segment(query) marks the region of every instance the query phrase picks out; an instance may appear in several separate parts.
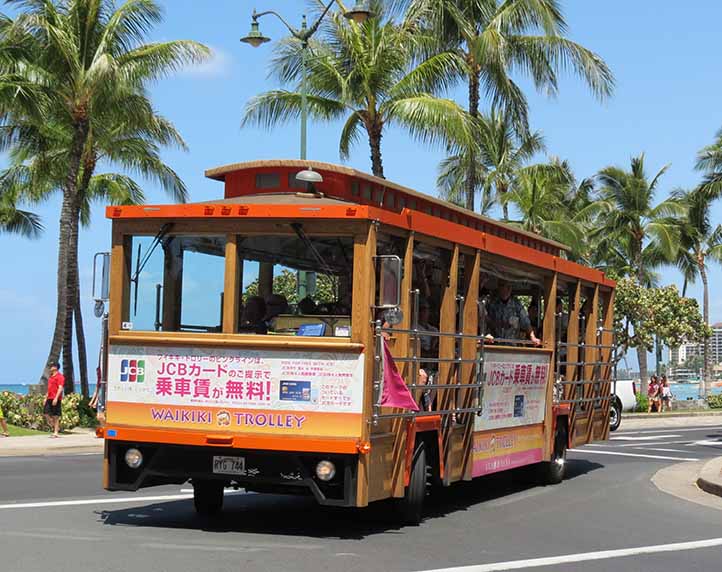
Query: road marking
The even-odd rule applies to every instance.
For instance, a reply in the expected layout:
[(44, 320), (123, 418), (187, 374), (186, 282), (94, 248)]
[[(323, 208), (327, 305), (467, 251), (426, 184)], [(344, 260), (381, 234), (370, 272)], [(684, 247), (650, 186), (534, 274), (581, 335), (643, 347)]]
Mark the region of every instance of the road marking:
[[(704, 426), (692, 428), (675, 428), (672, 430), (676, 433), (684, 432), (707, 431), (714, 430), (719, 426), (715, 425), (710, 425), (708, 426)], [(634, 431), (622, 431), (617, 434), (619, 435), (626, 435), (649, 434), (662, 433), (669, 432), (670, 428), (665, 429), (652, 430)], [(722, 418), (720, 421), (720, 425), (722, 425)]]
[(146, 548), (158, 549), (167, 551), (188, 550), (206, 552), (211, 552), (215, 553), (220, 552), (245, 553), (266, 551), (266, 548), (256, 547), (237, 547), (213, 545), (190, 545), (186, 544), (182, 545), (177, 544), (157, 543), (144, 543), (139, 546)]
[(521, 560), (429, 570), (425, 572), (492, 572), (549, 566), (589, 561), (640, 555), (691, 550), (714, 547), (722, 545), (722, 538), (714, 538), (707, 540), (693, 541), (633, 548), (609, 550)]
[(275, 543), (256, 543), (244, 545), (236, 545), (232, 546), (213, 544), (179, 544), (160, 542), (147, 542), (139, 545), (143, 547), (174, 551), (179, 550), (206, 551), (211, 552), (215, 551), (238, 552), (253, 552), (284, 549), (314, 551), (323, 549), (323, 546), (315, 544), (297, 544)]
[(637, 443), (617, 445), (617, 447), (626, 447), (639, 448), (653, 446), (664, 445), (687, 444), (691, 444), (695, 443), (688, 440), (683, 441), (674, 441), (658, 442), (647, 443), (649, 442), (641, 443)]
[(644, 450), (654, 451), (665, 452), (682, 453), (686, 453), (682, 450), (674, 449), (663, 448), (659, 448), (645, 447)]
[(79, 499), (59, 501), (20, 503), (0, 504), (0, 510), (11, 509), (44, 508), (49, 508), (73, 506), (95, 505), (100, 504), (114, 504), (144, 502), (150, 502), (180, 500), (192, 499), (192, 495), (184, 494), (177, 494), (175, 495), (144, 496), (113, 498)]
[[(243, 495), (248, 494), (244, 489), (239, 490), (232, 488), (224, 489), (224, 496)], [(182, 488), (179, 493), (188, 493), (193, 494), (193, 488)]]
[(678, 434), (667, 434), (665, 435), (659, 435), (643, 436), (635, 437), (619, 436), (611, 437), (609, 441), (652, 441), (658, 439), (677, 438), (682, 436)]
[(701, 441), (696, 441), (692, 444), (694, 445), (705, 446), (718, 447), (722, 445), (722, 441), (720, 440), (699, 440)]
[(585, 448), (583, 449), (569, 449), (569, 451), (584, 453), (588, 453), (606, 455), (611, 455), (631, 457), (646, 458), (662, 460), (689, 461), (698, 461), (698, 458), (688, 458), (674, 457), (654, 455), (636, 454), (605, 450), (604, 451)]

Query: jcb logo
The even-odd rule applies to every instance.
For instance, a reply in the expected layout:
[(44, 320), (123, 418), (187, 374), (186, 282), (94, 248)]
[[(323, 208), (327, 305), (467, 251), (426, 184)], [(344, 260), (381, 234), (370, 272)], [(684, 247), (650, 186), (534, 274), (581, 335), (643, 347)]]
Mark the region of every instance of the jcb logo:
[(124, 359), (121, 361), (120, 378), (121, 382), (143, 383), (145, 375), (145, 360), (130, 360)]

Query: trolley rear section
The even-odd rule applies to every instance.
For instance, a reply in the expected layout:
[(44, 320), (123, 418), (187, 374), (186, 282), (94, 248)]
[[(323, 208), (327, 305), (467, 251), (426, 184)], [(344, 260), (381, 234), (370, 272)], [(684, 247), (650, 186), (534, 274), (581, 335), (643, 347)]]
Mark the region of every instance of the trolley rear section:
[[(233, 165), (209, 171), (208, 176), (225, 182), (225, 199), (201, 204), (107, 208), (113, 227), (109, 301), (104, 486), (112, 491), (192, 481), (196, 508), (206, 515), (220, 510), (226, 485), (255, 491), (312, 495), (321, 504), (362, 507), (379, 500), (395, 498), (404, 521), (419, 522), (428, 485), (447, 486), (453, 482), (535, 463), (546, 483), (563, 479), (567, 447), (606, 438), (614, 370), (613, 309), (614, 283), (597, 271), (564, 260), (562, 246), (352, 169), (304, 161), (272, 161)], [(297, 171), (314, 168), (324, 180), (311, 188), (295, 179)]]

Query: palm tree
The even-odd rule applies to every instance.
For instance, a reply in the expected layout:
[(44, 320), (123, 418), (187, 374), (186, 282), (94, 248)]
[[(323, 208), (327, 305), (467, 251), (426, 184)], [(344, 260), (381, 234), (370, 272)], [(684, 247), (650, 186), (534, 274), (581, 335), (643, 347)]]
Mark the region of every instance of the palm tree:
[(722, 194), (722, 128), (715, 134), (715, 140), (712, 144), (705, 147), (698, 153), (697, 158), (696, 169), (705, 172), (704, 179), (700, 186), (702, 192), (711, 198), (719, 198)]
[(596, 211), (596, 203), (592, 203), (576, 211), (572, 211), (569, 207), (575, 187), (574, 177), (567, 163), (553, 161), (547, 164), (538, 164), (523, 168), (516, 173), (511, 190), (502, 196), (502, 203), (505, 207), (512, 203), (520, 217), (515, 220), (508, 220), (510, 224), (569, 246), (574, 257), (583, 252), (585, 243), (585, 223)]
[[(622, 261), (625, 274), (635, 278), (639, 284), (647, 286), (651, 268), (664, 262), (671, 263), (675, 260), (680, 247), (681, 234), (679, 217), (685, 214), (686, 208), (676, 199), (668, 199), (654, 206), (654, 197), (661, 178), (669, 167), (663, 166), (650, 181), (645, 171), (645, 159), (644, 154), (631, 158), (631, 169), (627, 171), (619, 167), (610, 166), (600, 171), (596, 177), (600, 184), (599, 199), (607, 212), (599, 218), (605, 237), (599, 248), (613, 252)], [(639, 346), (638, 355), (643, 391), (647, 389), (647, 349)]]
[[(449, 50), (458, 58), (454, 69), (460, 69), (468, 87), (468, 111), (473, 118), (479, 117), (479, 108), (482, 95), (496, 107), (504, 107), (512, 116), (516, 128), (522, 132), (527, 130), (527, 101), (521, 89), (510, 77), (512, 71), (521, 72), (531, 78), (538, 89), (552, 94), (557, 92), (559, 71), (571, 70), (586, 82), (596, 96), (604, 98), (611, 94), (613, 83), (612, 73), (600, 57), (582, 46), (564, 37), (567, 27), (558, 0), (395, 0), (394, 8), (407, 7), (405, 20), (422, 29), (431, 29), (438, 40), (435, 50)], [(475, 177), (478, 172), (471, 160), (468, 165), (465, 199), (467, 208), (474, 210), (474, 198), (477, 188)], [(473, 148), (466, 153), (473, 159)]]
[(474, 130), (477, 149), (461, 146), (441, 164), (437, 185), (443, 198), (459, 204), (466, 204), (470, 167), (474, 167), (474, 196), (481, 191), (482, 199), (482, 212), (489, 209), (493, 203), (501, 204), (504, 219), (509, 219), (508, 202), (504, 200), (504, 195), (512, 190), (518, 171), (537, 153), (545, 149), (543, 137), (540, 132), (527, 133), (520, 135), (514, 127), (510, 114), (506, 112), (499, 112), (492, 109), (488, 116), (477, 117)]
[[(676, 263), (683, 274), (686, 288), (687, 283), (695, 283), (697, 276), (701, 279), (703, 286), (703, 316), (705, 324), (709, 326), (709, 300), (708, 261), (722, 263), (722, 224), (713, 225), (711, 218), (711, 205), (713, 201), (706, 189), (702, 187), (691, 191), (678, 190), (673, 193), (674, 197), (687, 207), (688, 215), (682, 226), (681, 246)], [(704, 383), (702, 387), (705, 395), (709, 394), (711, 378), (710, 363), (710, 342), (708, 337), (704, 343)]]
[[(99, 114), (96, 128), (91, 131), (83, 155), (78, 191), (80, 205), (78, 214), (80, 223), (84, 226), (90, 225), (90, 210), (93, 202), (116, 204), (139, 204), (144, 202), (144, 195), (139, 185), (130, 176), (114, 173), (95, 174), (97, 164), (117, 164), (126, 171), (137, 173), (158, 184), (177, 201), (185, 201), (188, 194), (185, 185), (175, 172), (163, 163), (160, 157), (160, 147), (172, 145), (186, 149), (181, 136), (167, 120), (157, 115), (148, 101), (134, 101), (133, 106), (138, 113), (128, 118), (119, 117), (125, 105), (109, 110), (109, 116)], [(70, 133), (66, 125), (50, 124), (25, 127), (22, 140), (16, 142), (10, 153), (11, 165), (0, 179), (0, 192), (5, 187), (36, 201), (43, 201), (62, 189), (63, 176), (68, 163), (68, 152)], [(81, 308), (77, 252), (68, 251), (68, 287), (75, 297), (70, 299), (66, 320), (63, 349), (64, 373), (69, 386), (75, 381), (72, 353), (73, 326), (77, 343), (81, 389), (84, 396), (88, 396), (87, 356)], [(144, 96), (131, 95), (135, 100)]]
[[(346, 120), (340, 135), (339, 151), (342, 161), (348, 159), (351, 147), (365, 134), (369, 144), (372, 171), (375, 176), (384, 177), (381, 144), (385, 127), (395, 124), (405, 128), (418, 140), (429, 143), (450, 142), (472, 145), (471, 129), (466, 114), (455, 102), (432, 95), (451, 83), (457, 61), (450, 53), (438, 53), (416, 64), (414, 46), (421, 38), (407, 27), (384, 20), (381, 4), (374, 7), (375, 16), (361, 25), (345, 20), (340, 13), (333, 13), (322, 30), (324, 39), (309, 43), (314, 56), (309, 58), (307, 87), (309, 111), (313, 117), (326, 121), (338, 119)], [(244, 112), (243, 125), (254, 124), (269, 127), (298, 117), (301, 110), (300, 62), (303, 48), (298, 40), (290, 39), (280, 43), (277, 54), (272, 63), (273, 74), (284, 84), (297, 84), (294, 91), (279, 89), (260, 94), (249, 101)]]
[(15, 98), (11, 89), (0, 90), (0, 114), (3, 120), (3, 144), (6, 148), (23, 139), (27, 126), (52, 125), (67, 132), (66, 163), (60, 177), (63, 200), (60, 215), (57, 281), (57, 307), (55, 325), (48, 361), (57, 360), (64, 344), (69, 312), (78, 299), (73, 273), (77, 267), (77, 237), (83, 198), (81, 190), (84, 178), (89, 179), (96, 165), (88, 159), (87, 149), (94, 132), (104, 129), (102, 122), (114, 117), (117, 122), (145, 114), (145, 89), (148, 84), (189, 63), (200, 61), (210, 53), (203, 45), (188, 41), (144, 43), (151, 28), (162, 20), (162, 11), (153, 0), (129, 0), (117, 8), (112, 0), (7, 0), (18, 9), (18, 16), (0, 20), (0, 53), (12, 53), (14, 57), (0, 57), (0, 75), (13, 79), (9, 86), (15, 85), (40, 95), (35, 108)]
[(2, 182), (0, 179), (0, 233), (17, 234), (29, 238), (36, 238), (43, 232), (43, 226), (38, 216), (34, 213), (17, 208), (18, 194), (16, 190), (2, 191)]

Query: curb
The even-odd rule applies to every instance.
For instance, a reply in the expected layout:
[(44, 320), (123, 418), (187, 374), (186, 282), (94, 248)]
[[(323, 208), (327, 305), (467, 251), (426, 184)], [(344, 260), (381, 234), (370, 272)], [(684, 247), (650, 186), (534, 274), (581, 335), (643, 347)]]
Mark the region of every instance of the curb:
[(682, 412), (660, 413), (623, 413), (623, 419), (656, 419), (694, 417), (713, 417), (722, 416), (722, 411), (717, 410), (715, 411), (702, 411)]
[(9, 450), (0, 450), (0, 458), (9, 457), (38, 456), (57, 456), (91, 453), (103, 454), (103, 446), (97, 446), (79, 445), (77, 446), (72, 446), (55, 449), (39, 448), (13, 449)]
[(704, 491), (711, 494), (722, 497), (722, 457), (718, 457), (707, 462), (701, 470), (696, 482), (698, 487)]

